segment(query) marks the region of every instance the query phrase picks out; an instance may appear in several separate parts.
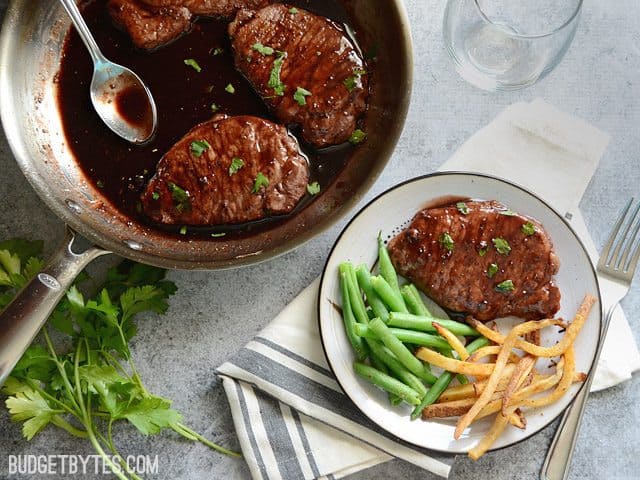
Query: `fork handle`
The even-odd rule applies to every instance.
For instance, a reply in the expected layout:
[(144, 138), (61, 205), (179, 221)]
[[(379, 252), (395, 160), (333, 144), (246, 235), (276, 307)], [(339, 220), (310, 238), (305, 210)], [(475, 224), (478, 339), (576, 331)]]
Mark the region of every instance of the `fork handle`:
[(575, 447), (591, 383), (594, 375), (590, 375), (588, 380), (564, 414), (546, 456), (540, 475), (540, 480), (567, 480)]
[(595, 354), (593, 367), (582, 388), (564, 414), (547, 453), (540, 475), (540, 480), (567, 480), (582, 418), (592, 382), (595, 376), (595, 372), (612, 316), (620, 303), (616, 303), (607, 310), (601, 330), (601, 339)]

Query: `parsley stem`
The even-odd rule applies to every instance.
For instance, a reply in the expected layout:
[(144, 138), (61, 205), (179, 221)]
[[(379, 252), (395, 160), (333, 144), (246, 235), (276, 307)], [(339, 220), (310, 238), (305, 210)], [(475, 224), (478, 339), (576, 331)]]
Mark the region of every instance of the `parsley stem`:
[(68, 378), (65, 370), (64, 365), (59, 362), (58, 358), (49, 335), (46, 325), (42, 330), (44, 334), (45, 340), (58, 370), (65, 385), (64, 393), (67, 397), (73, 404), (76, 409), (81, 412), (79, 405), (74, 396), (74, 389), (71, 384)]
[(86, 431), (81, 430), (74, 427), (68, 422), (61, 417), (57, 415), (51, 419), (51, 423), (63, 429), (69, 433), (77, 437), (84, 438), (88, 438), (88, 435)]
[(181, 435), (187, 438), (194, 438), (213, 449), (227, 455), (237, 457), (242, 457), (241, 453), (235, 452), (227, 449), (223, 447), (212, 442), (183, 424), (182, 423), (178, 423), (171, 426), (172, 429)]
[(64, 410), (68, 413), (74, 416), (79, 420), (81, 420), (80, 416), (77, 412), (72, 409), (67, 405), (51, 395), (37, 385), (34, 381), (30, 379), (25, 379), (26, 383), (34, 390), (41, 394), (45, 398), (54, 403)]

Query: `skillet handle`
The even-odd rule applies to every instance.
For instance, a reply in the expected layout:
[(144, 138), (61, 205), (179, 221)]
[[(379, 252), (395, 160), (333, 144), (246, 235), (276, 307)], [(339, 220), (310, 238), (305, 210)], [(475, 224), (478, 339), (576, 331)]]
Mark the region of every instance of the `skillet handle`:
[(63, 242), (40, 273), (35, 276), (18, 294), (14, 300), (0, 314), (0, 386), (2, 385), (24, 352), (31, 343), (51, 313), (79, 273), (94, 259), (112, 252), (93, 247), (82, 253), (77, 254), (72, 251), (75, 234), (68, 226)]

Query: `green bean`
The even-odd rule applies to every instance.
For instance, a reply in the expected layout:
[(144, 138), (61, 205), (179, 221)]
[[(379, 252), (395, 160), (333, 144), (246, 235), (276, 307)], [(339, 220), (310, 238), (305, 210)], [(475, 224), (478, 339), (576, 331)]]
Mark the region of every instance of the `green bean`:
[(371, 283), (375, 291), (389, 308), (391, 311), (408, 313), (408, 311), (400, 293), (394, 290), (382, 276), (373, 276), (371, 279)]
[(341, 273), (346, 275), (348, 289), (351, 306), (354, 315), (357, 322), (364, 324), (368, 324), (369, 320), (364, 302), (358, 286), (353, 265), (349, 262), (342, 262), (339, 268)]
[(366, 265), (362, 264), (356, 268), (356, 275), (358, 284), (365, 294), (367, 302), (371, 308), (375, 316), (379, 317), (386, 323), (389, 317), (389, 313), (385, 305), (373, 288), (371, 284), (371, 275)]
[(370, 328), (383, 344), (395, 355), (399, 362), (407, 368), (410, 372), (429, 383), (435, 382), (435, 377), (427, 371), (423, 363), (417, 358), (413, 354), (391, 331), (380, 319), (373, 319), (369, 324)]
[(417, 288), (412, 284), (402, 286), (401, 293), (406, 305), (411, 313), (418, 315), (431, 317), (432, 315), (424, 303)]
[[(374, 355), (390, 370), (392, 375), (416, 391), (421, 398), (428, 392), (422, 381), (403, 366), (389, 350), (381, 344), (375, 340), (367, 339), (366, 341), (370, 348), (371, 354)], [(379, 369), (383, 371), (385, 369)]]
[(385, 245), (380, 232), (378, 236), (378, 254), (379, 270), (381, 275), (395, 292), (400, 296), (400, 291), (397, 274), (389, 256), (388, 250)]
[(411, 405), (416, 405), (420, 404), (420, 398), (417, 392), (400, 381), (370, 366), (360, 362), (354, 362), (354, 369), (357, 374), (379, 387), (388, 392), (398, 396)]
[(390, 403), (394, 406), (398, 406), (401, 402), (402, 404), (402, 398), (394, 394), (389, 393), (389, 397)]
[(447, 319), (441, 319), (398, 312), (390, 312), (388, 323), (389, 326), (429, 332), (435, 332), (436, 330), (431, 323), (434, 321), (449, 330), (456, 335), (465, 336), (479, 336), (480, 334), (470, 326), (463, 323)]
[[(449, 385), (453, 378), (454, 374), (445, 370), (438, 378), (429, 389), (426, 395), (422, 399), (421, 403), (412, 411), (411, 418), (413, 421), (420, 416), (422, 411), (429, 405), (435, 402)], [(479, 337), (467, 345), (466, 348), (469, 353), (472, 353), (480, 348), (488, 345), (489, 341), (484, 337)]]
[[(388, 328), (389, 332), (402, 342), (417, 345), (425, 346), (440, 350), (450, 350), (451, 348), (449, 344), (442, 337), (412, 330), (393, 328)], [(357, 324), (354, 328), (356, 334), (364, 338), (371, 338), (381, 340), (378, 334), (372, 330), (371, 326)]]
[(341, 273), (340, 281), (340, 285), (342, 297), (342, 315), (346, 333), (349, 341), (354, 349), (358, 359), (363, 360), (367, 355), (365, 345), (362, 338), (355, 333), (356, 321), (352, 311), (348, 288), (348, 279), (346, 273)]
[[(365, 342), (368, 348), (370, 362), (373, 367), (381, 371), (386, 374), (389, 374), (389, 370), (382, 360), (376, 353), (372, 347), (372, 343), (378, 343), (374, 340), (365, 339)], [(402, 402), (402, 399), (391, 393), (388, 393), (390, 403), (393, 405), (397, 405)]]

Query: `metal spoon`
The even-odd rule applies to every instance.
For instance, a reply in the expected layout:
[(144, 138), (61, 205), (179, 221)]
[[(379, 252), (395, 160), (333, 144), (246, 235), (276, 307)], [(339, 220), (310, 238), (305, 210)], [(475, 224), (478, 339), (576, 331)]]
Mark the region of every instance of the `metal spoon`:
[(106, 59), (97, 45), (84, 20), (74, 0), (60, 0), (69, 15), (92, 58), (94, 65), (94, 71), (90, 88), (91, 100), (96, 111), (107, 126), (115, 133), (124, 139), (135, 144), (143, 144), (151, 140), (155, 134), (157, 126), (157, 112), (155, 103), (149, 90), (139, 76), (129, 69)]

